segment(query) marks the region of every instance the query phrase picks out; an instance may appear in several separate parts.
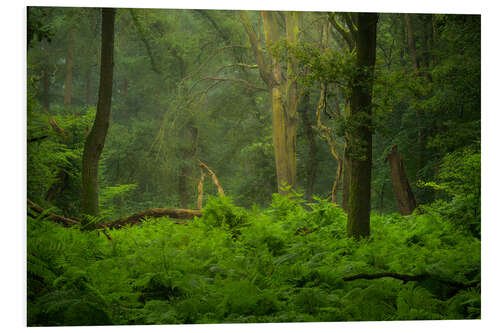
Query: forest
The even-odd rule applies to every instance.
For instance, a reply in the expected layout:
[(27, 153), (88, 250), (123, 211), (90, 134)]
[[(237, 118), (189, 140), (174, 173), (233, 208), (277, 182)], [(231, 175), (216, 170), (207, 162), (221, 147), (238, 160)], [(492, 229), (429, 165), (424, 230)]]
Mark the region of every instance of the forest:
[(26, 298), (28, 326), (147, 325), (181, 324), (432, 320), (481, 319), (481, 15), (116, 8), (27, 7), (27, 132)]

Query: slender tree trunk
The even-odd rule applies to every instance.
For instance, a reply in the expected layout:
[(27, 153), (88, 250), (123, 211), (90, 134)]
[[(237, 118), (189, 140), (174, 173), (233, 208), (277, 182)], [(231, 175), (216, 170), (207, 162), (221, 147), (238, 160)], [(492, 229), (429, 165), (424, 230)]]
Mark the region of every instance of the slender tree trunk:
[[(287, 80), (283, 80), (280, 59), (273, 57), (271, 63), (271, 70), (273, 82), (271, 89), (273, 141), (279, 193), (284, 194), (288, 192), (281, 187), (290, 185), (291, 189), (296, 189), (296, 137), (297, 117), (296, 80), (292, 78), (297, 66), (296, 61), (292, 59), (288, 62), (287, 71)], [(275, 12), (263, 12), (262, 14), (266, 39), (266, 43), (269, 47), (280, 40), (279, 28)], [(296, 41), (298, 24), (297, 14), (293, 13), (285, 13), (287, 38), (290, 43)]]
[(75, 32), (72, 28), (68, 41), (68, 46), (66, 58), (65, 86), (64, 87), (64, 107), (71, 107), (72, 83), (72, 72), (74, 56)]
[[(297, 63), (293, 57), (288, 61), (286, 79), (283, 79), (283, 72), (280, 60), (271, 56), (271, 64), (264, 56), (258, 40), (249, 22), (246, 12), (242, 11), (240, 15), (244, 27), (249, 37), (252, 49), (255, 55), (261, 77), (269, 89), (271, 100), (272, 124), (272, 134), (279, 193), (284, 194), (288, 192), (282, 189), (282, 185), (288, 186), (292, 189), (296, 189), (296, 131), (298, 119), (297, 110), (297, 90), (295, 74), (297, 73)], [(274, 44), (280, 41), (280, 35), (279, 26), (275, 12), (262, 11), (262, 19), (267, 49), (271, 49)], [(289, 42), (295, 42), (298, 37), (298, 13), (285, 12), (285, 21), (286, 37)]]
[(399, 210), (402, 215), (410, 215), (416, 207), (416, 202), (415, 198), (408, 181), (404, 167), (402, 158), (398, 152), (396, 144), (392, 149), (390, 153), (387, 158), (389, 163), (391, 176), (392, 184), (397, 201)]
[(360, 70), (356, 84), (352, 89), (351, 112), (350, 118), (353, 123), (352, 138), (349, 142), (348, 152), (351, 158), (351, 174), (347, 228), (347, 236), (357, 238), (370, 236), (371, 183), (372, 155), (372, 143), (371, 118), (373, 75), (376, 53), (376, 30), (378, 18), (378, 14), (370, 13), (358, 13), (358, 30), (356, 34), (357, 55), (356, 60), (357, 66)]
[(110, 120), (112, 95), (114, 56), (114, 31), (115, 9), (111, 8), (102, 8), (102, 15), (101, 59), (99, 95), (98, 97), (97, 110), (93, 126), (86, 139), (84, 147), (82, 169), (82, 213), (88, 215), (97, 216), (99, 212), (98, 193), (98, 166), (101, 153), (104, 146)]

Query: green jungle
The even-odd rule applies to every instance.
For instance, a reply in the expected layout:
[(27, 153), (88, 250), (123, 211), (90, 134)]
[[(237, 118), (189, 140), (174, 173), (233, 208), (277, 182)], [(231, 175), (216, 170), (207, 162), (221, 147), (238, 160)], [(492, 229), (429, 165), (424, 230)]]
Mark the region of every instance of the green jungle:
[(477, 15), (320, 12), (27, 7), (27, 326), (56, 326), (426, 320), (481, 319), (481, 17)]

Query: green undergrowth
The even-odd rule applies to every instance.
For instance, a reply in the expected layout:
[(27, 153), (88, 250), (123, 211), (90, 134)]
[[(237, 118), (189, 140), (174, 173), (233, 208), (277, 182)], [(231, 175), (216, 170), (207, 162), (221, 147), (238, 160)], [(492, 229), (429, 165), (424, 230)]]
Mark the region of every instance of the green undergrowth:
[[(41, 218), (37, 219), (28, 218), (28, 326), (166, 324), (197, 323), (228, 323), (451, 319), (480, 318), (480, 241), (466, 229), (461, 229), (431, 208), (424, 209), (424, 214), (404, 217), (398, 215), (372, 216), (371, 223), (372, 237), (357, 242), (346, 237), (346, 216), (341, 209), (324, 201), (306, 205), (297, 198), (276, 196), (269, 208), (248, 210), (235, 206), (229, 197), (209, 199), (201, 217), (183, 225), (166, 218), (145, 220), (139, 225), (108, 231), (111, 241), (98, 231), (83, 232), (76, 228), (64, 228)], [(430, 277), (420, 281), (405, 282), (391, 277), (346, 281), (342, 278), (364, 273), (370, 273), (391, 272), (410, 275), (424, 275)]]

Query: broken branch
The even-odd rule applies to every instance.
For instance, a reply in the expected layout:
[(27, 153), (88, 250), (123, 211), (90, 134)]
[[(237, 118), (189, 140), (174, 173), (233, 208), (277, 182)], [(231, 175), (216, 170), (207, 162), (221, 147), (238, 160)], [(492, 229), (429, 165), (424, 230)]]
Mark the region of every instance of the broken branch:
[(219, 195), (221, 196), (225, 196), (225, 195), (224, 191), (217, 178), (214, 172), (205, 164), (199, 160), (199, 166), (205, 169), (210, 175), (212, 179), (218, 190)]

